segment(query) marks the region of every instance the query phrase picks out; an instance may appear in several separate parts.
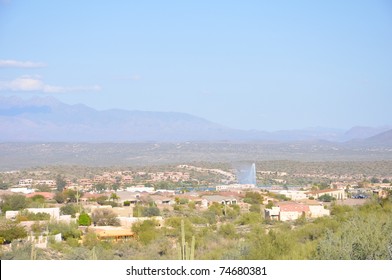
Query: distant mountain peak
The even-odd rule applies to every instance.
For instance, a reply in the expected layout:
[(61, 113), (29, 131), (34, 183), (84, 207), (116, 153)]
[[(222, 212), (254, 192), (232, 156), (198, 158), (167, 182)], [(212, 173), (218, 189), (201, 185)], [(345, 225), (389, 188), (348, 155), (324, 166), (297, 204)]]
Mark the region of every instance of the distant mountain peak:
[(376, 135), (391, 129), (391, 127), (389, 126), (375, 127), (359, 126), (355, 126), (348, 130), (343, 136), (345, 140), (356, 139), (365, 139)]
[(355, 127), (345, 132), (338, 129), (315, 127), (306, 129), (286, 130), (271, 132), (252, 130), (233, 129), (187, 113), (171, 112), (162, 112), (118, 109), (98, 110), (82, 104), (70, 105), (62, 102), (51, 96), (23, 99), (19, 97), (12, 96), (10, 97), (0, 97), (0, 142), (24, 141), (63, 142), (142, 142), (146, 141), (165, 142), (190, 141), (278, 141), (282, 142), (301, 141), (347, 141), (353, 139), (366, 139), (389, 129), (386, 127), (381, 128), (361, 127)]

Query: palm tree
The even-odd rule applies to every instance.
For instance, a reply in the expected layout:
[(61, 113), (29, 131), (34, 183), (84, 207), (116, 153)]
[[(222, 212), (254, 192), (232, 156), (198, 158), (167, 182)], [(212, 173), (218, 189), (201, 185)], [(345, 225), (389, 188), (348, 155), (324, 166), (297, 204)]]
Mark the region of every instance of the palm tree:
[(118, 200), (120, 197), (115, 193), (111, 193), (110, 198), (109, 200), (118, 201)]

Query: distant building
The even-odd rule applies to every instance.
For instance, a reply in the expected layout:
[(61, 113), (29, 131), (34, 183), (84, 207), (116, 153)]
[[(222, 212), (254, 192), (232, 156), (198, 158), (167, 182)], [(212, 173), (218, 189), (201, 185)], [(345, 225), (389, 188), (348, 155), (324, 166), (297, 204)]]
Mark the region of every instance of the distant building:
[(265, 218), (269, 220), (287, 221), (291, 221), (296, 220), (302, 217), (309, 218), (315, 218), (325, 216), (329, 216), (331, 212), (327, 209), (325, 209), (323, 205), (309, 205), (297, 203), (290, 202), (288, 203), (282, 203), (277, 206), (275, 206), (270, 209), (266, 208), (265, 211)]
[(279, 194), (284, 195), (292, 200), (296, 201), (297, 200), (302, 200), (307, 198), (307, 195), (305, 191), (291, 190), (271, 190), (270, 192)]
[(21, 180), (20, 180), (18, 185), (21, 187), (31, 187), (33, 183), (33, 179), (23, 179)]
[(126, 191), (131, 192), (144, 192), (151, 193), (155, 192), (155, 191), (153, 187), (146, 187), (143, 185), (140, 185), (136, 186), (128, 187), (127, 186)]
[(35, 185), (46, 185), (52, 187), (56, 186), (56, 182), (53, 180), (34, 180), (33, 183)]
[(29, 198), (33, 197), (37, 195), (39, 195), (43, 197), (45, 198), (43, 199), (49, 200), (54, 198), (55, 194), (56, 193), (48, 192), (32, 192), (34, 193), (30, 193), (25, 196), (28, 198)]
[(327, 189), (323, 190), (311, 191), (306, 193), (308, 197), (312, 197), (316, 199), (323, 195), (329, 195), (333, 197), (338, 200), (342, 200), (347, 199), (347, 195), (344, 189)]
[(134, 237), (134, 233), (128, 228), (117, 227), (107, 226), (101, 226), (99, 227), (90, 227), (89, 231), (90, 230), (95, 233), (100, 240), (115, 240), (113, 241), (124, 240), (129, 239)]
[(232, 184), (228, 185), (217, 185), (216, 187), (216, 191), (220, 191), (235, 190), (235, 189), (242, 190), (248, 190), (255, 189), (255, 185), (253, 184)]
[(215, 202), (216, 203), (222, 204), (225, 205), (237, 204), (237, 200), (235, 197), (229, 196), (231, 197), (226, 196), (216, 195), (207, 195), (202, 197), (204, 198), (203, 199), (207, 200), (209, 205)]
[(9, 189), (11, 192), (16, 193), (29, 194), (34, 192), (34, 190), (30, 188), (22, 187), (18, 188), (13, 188)]
[[(46, 213), (50, 215), (51, 219), (53, 219), (57, 221), (60, 220), (60, 208), (56, 208), (58, 207), (54, 208), (28, 208), (24, 209), (31, 213), (37, 214), (38, 213)], [(6, 219), (15, 219), (16, 217), (20, 212), (21, 211), (6, 211), (6, 214), (5, 212)]]

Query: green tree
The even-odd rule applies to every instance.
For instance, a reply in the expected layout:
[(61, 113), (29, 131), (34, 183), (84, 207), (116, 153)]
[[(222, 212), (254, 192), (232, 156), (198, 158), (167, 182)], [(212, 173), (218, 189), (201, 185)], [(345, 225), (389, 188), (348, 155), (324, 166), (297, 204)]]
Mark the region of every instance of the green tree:
[(67, 240), (68, 238), (72, 238), (79, 239), (82, 233), (78, 228), (78, 224), (74, 222), (69, 223), (63, 222), (49, 222), (48, 225), (49, 234), (54, 235), (60, 233), (61, 233), (62, 237), (63, 240)]
[(81, 226), (90, 226), (92, 221), (91, 222), (91, 218), (88, 214), (83, 212), (83, 213), (80, 214), (78, 220), (78, 224)]
[(378, 178), (374, 177), (372, 177), (370, 181), (372, 184), (380, 183), (380, 180)]
[(159, 232), (157, 228), (157, 222), (153, 220), (146, 220), (142, 222), (138, 222), (132, 225), (132, 230), (136, 235), (138, 240), (144, 244), (145, 245), (150, 243), (154, 240), (159, 236)]
[(5, 190), (9, 188), (9, 184), (8, 183), (0, 182), (0, 188), (1, 190)]
[(97, 191), (100, 193), (101, 193), (106, 190), (108, 189), (107, 185), (103, 183), (99, 183), (95, 185), (94, 186), (94, 187), (96, 190)]
[(25, 228), (17, 223), (12, 221), (6, 220), (1, 220), (0, 223), (0, 244), (9, 243), (13, 241), (13, 240), (25, 238), (27, 237), (27, 232)]
[(143, 216), (148, 217), (160, 216), (160, 212), (159, 208), (155, 206), (150, 206), (152, 207), (147, 207), (143, 208), (143, 212), (142, 210)]
[(118, 200), (120, 197), (115, 193), (111, 193), (109, 200), (115, 201), (119, 201)]
[(70, 189), (66, 189), (68, 190), (64, 190), (63, 193), (66, 199), (66, 201), (75, 203), (77, 202), (79, 198), (78, 195), (80, 196), (80, 195), (77, 191)]
[(259, 204), (263, 202), (263, 197), (260, 193), (256, 192), (246, 192), (245, 196), (243, 200), (245, 203), (254, 204)]
[(56, 180), (56, 187), (57, 191), (62, 192), (66, 186), (67, 184), (65, 180), (61, 175), (57, 175)]
[(325, 194), (318, 197), (319, 202), (320, 201), (325, 202), (330, 202), (336, 200), (334, 197), (328, 194)]
[(111, 188), (112, 190), (116, 191), (120, 189), (120, 187), (119, 183), (116, 183), (112, 185)]
[(89, 249), (91, 249), (100, 244), (100, 242), (96, 233), (92, 232), (88, 232), (88, 233), (84, 235), (83, 241), (83, 245)]
[(30, 201), (28, 205), (30, 209), (31, 208), (39, 208), (44, 207), (45, 201), (45, 199), (43, 195), (35, 195), (29, 199), (28, 200)]
[(101, 205), (104, 205), (107, 200), (108, 200), (108, 196), (103, 196), (105, 195), (101, 196), (100, 196), (96, 198), (97, 203)]
[(28, 204), (27, 201), (26, 197), (23, 195), (17, 194), (14, 194), (10, 195), (4, 195), (0, 204), (1, 209), (4, 214), (6, 211), (13, 210), (15, 211), (20, 210), (26, 208)]
[(119, 226), (120, 222), (113, 210), (108, 208), (98, 208), (93, 211), (92, 216), (92, 220), (94, 224), (94, 225), (103, 226)]
[(60, 208), (60, 213), (63, 215), (72, 215), (70, 216), (75, 217), (77, 212), (79, 211), (79, 207), (75, 204), (70, 203), (65, 205)]
[(56, 192), (54, 198), (55, 201), (60, 204), (64, 203), (64, 202), (66, 198), (64, 194), (62, 193), (64, 192)]
[(230, 223), (226, 223), (226, 224), (221, 225), (218, 231), (218, 235), (219, 234), (225, 238), (234, 239), (235, 239), (238, 237), (236, 229), (234, 225)]

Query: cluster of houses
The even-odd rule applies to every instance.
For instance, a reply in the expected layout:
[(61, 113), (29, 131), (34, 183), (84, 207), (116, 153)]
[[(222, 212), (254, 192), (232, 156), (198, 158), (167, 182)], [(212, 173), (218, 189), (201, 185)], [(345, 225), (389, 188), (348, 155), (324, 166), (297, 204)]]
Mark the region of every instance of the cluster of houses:
[[(77, 187), (85, 189), (92, 188), (95, 184), (99, 184), (101, 183), (110, 185), (117, 184), (123, 186), (132, 184), (136, 181), (135, 178), (141, 179), (145, 182), (149, 182), (153, 183), (155, 182), (166, 181), (177, 182), (186, 181), (190, 180), (190, 176), (189, 172), (158, 172), (152, 173), (142, 172), (120, 171), (115, 172), (106, 172), (101, 175), (95, 175), (94, 178), (84, 178), (74, 181), (66, 180), (67, 187), (75, 188)], [(56, 187), (56, 180), (37, 180), (28, 178), (19, 180), (17, 187), (32, 187), (40, 185), (45, 185), (54, 188)]]
[[(179, 193), (173, 190), (159, 190), (141, 185), (123, 188), (115, 192), (116, 202), (122, 207), (113, 207), (109, 205), (99, 205), (95, 202), (98, 197), (104, 195), (110, 197), (113, 191), (99, 194), (86, 192), (78, 201), (88, 213), (93, 213), (95, 209), (104, 208), (110, 208), (118, 216), (121, 226), (117, 227), (106, 227), (92, 226), (89, 230), (95, 232), (100, 239), (125, 239), (134, 237), (131, 228), (132, 224), (139, 221), (151, 218), (145, 217), (134, 217), (133, 212), (134, 206), (140, 204), (144, 205), (153, 204), (160, 209), (172, 209), (174, 205), (183, 204), (193, 202), (195, 209), (199, 211), (205, 211), (212, 203), (217, 203), (223, 205), (238, 205), (242, 213), (249, 211), (251, 205), (245, 202), (246, 192), (250, 191), (255, 192), (259, 192), (264, 198), (261, 209), (260, 215), (263, 215), (265, 219), (275, 221), (294, 221), (301, 218), (307, 219), (311, 219), (330, 215), (330, 210), (325, 206), (323, 202), (316, 200), (323, 195), (328, 195), (338, 200), (343, 201), (348, 198), (348, 193), (346, 189), (340, 188), (327, 189), (314, 191), (310, 190), (288, 189), (264, 189), (258, 188), (253, 185), (242, 185), (235, 184), (231, 185), (218, 186), (214, 192), (206, 191)], [(50, 215), (51, 219), (68, 223), (77, 220), (69, 215), (61, 215), (59, 206), (52, 208), (30, 208), (25, 210), (34, 213), (46, 213)], [(46, 199), (53, 199), (54, 193), (48, 192), (35, 192), (25, 194), (28, 198), (37, 195), (41, 195)], [(15, 219), (19, 212), (17, 211), (7, 211), (5, 214), (6, 219)], [(48, 242), (47, 238), (40, 237), (38, 246), (44, 247)], [(160, 225), (164, 225), (164, 218), (160, 217), (154, 217)], [(382, 195), (390, 186), (386, 186), (387, 187), (376, 193)], [(281, 201), (282, 195), (289, 199), (285, 201)], [(27, 227), (31, 226), (31, 222), (24, 222)], [(56, 236), (55, 239), (57, 240), (62, 237)]]
[(54, 187), (56, 186), (56, 182), (53, 180), (41, 180), (25, 179), (21, 179), (23, 180), (19, 180), (18, 186), (21, 187), (29, 187), (41, 185), (46, 185), (50, 187)]

